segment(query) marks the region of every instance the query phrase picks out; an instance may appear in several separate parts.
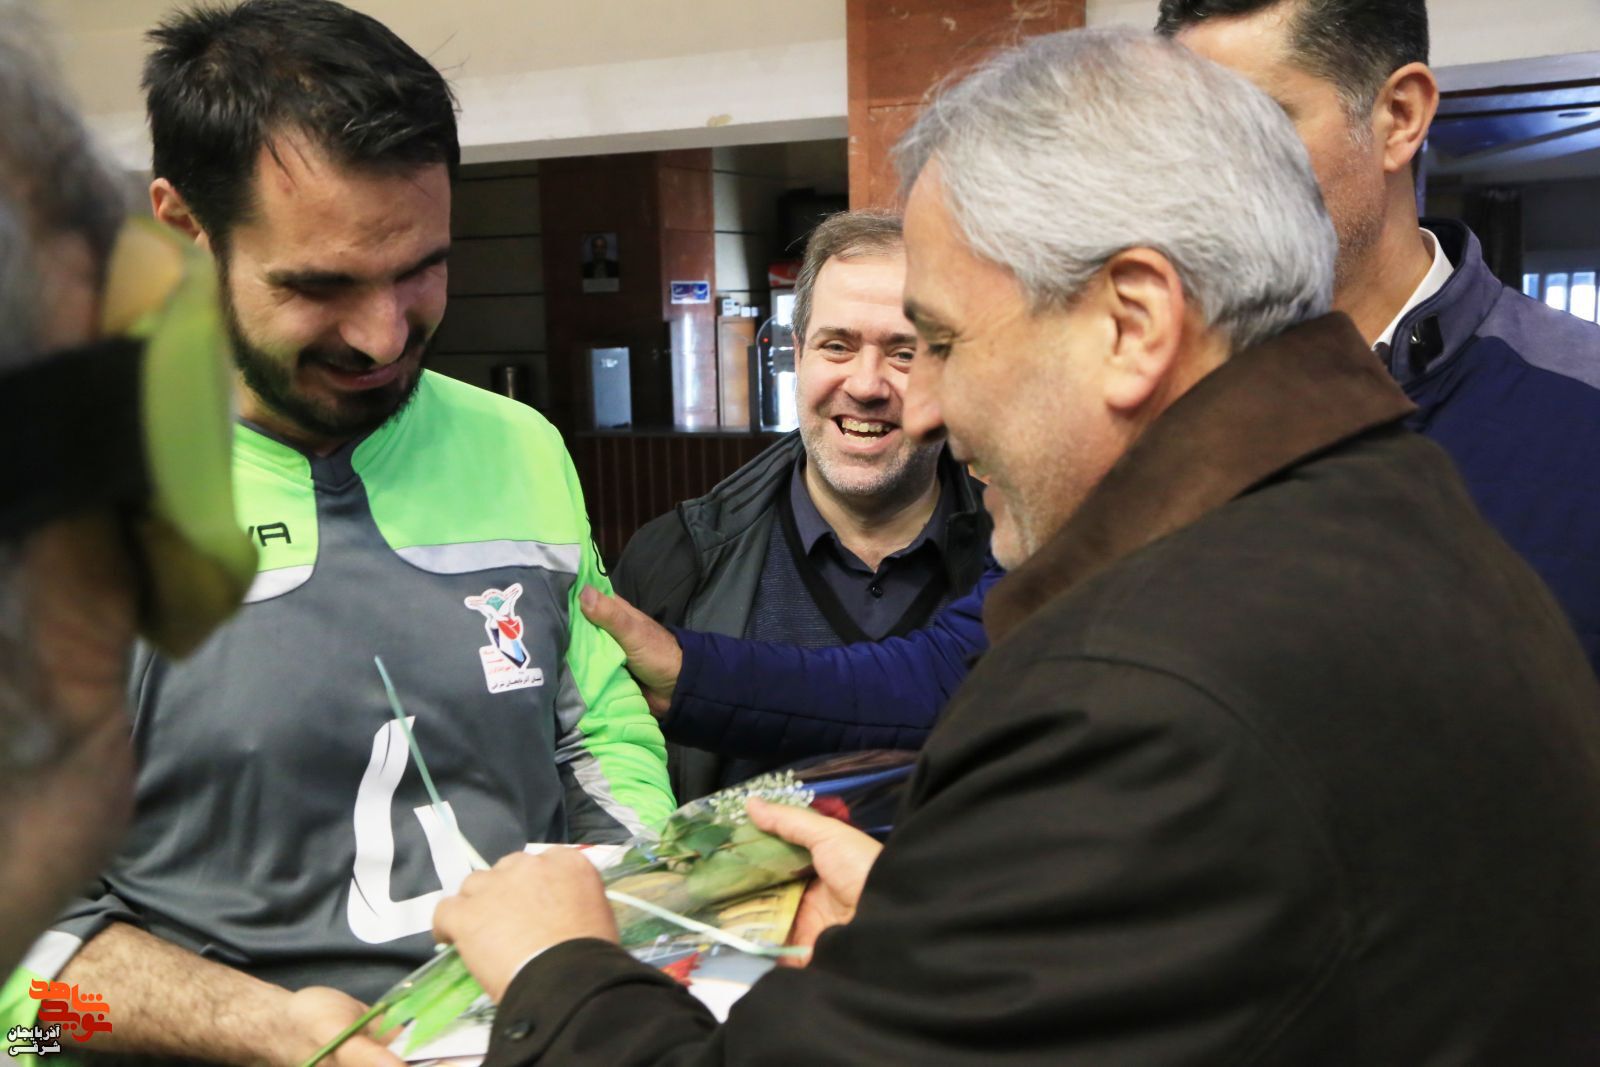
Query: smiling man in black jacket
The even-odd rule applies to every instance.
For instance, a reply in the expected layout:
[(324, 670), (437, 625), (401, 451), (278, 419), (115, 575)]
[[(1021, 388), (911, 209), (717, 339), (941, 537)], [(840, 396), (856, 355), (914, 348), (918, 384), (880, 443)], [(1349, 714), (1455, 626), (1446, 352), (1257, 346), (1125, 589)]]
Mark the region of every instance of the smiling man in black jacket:
[[(706, 493), (649, 522), (632, 537), (612, 576), (617, 592), (660, 623), (808, 648), (895, 637), (923, 626), (941, 607), (970, 589), (984, 568), (990, 524), (970, 480), (937, 443), (912, 441), (901, 426), (903, 389), (915, 349), (915, 334), (900, 305), (906, 266), (901, 221), (890, 213), (842, 212), (823, 221), (811, 235), (795, 291), (799, 427)], [(722, 758), (706, 750), (674, 745), (669, 760), (675, 795), (685, 801), (749, 777), (779, 762)]]

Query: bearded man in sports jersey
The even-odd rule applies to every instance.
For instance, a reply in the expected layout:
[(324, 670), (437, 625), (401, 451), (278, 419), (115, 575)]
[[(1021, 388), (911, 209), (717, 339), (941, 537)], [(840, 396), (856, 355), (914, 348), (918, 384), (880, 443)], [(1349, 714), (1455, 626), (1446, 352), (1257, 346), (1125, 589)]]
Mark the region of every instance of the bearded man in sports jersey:
[[(573, 466), (557, 432), (531, 408), (423, 370), (428, 343), (445, 312), (451, 181), (459, 159), (453, 99), (438, 71), (379, 22), (328, 0), (250, 0), (234, 8), (195, 8), (161, 24), (143, 74), (154, 146), (153, 214), (216, 257), (239, 371), (234, 469), (239, 517), (258, 547), (260, 566), (238, 617), (182, 664), (141, 652), (133, 669), (138, 811), (123, 855), (55, 926), (80, 944), (57, 978), (102, 995), (115, 1009), (115, 1033), (96, 1035), (93, 1050), (233, 1063), (299, 1063), (430, 953), (433, 907), (469, 873), (469, 849), (495, 857), (536, 842), (616, 842), (671, 811), (662, 739), (614, 644), (574, 610), (577, 589), (603, 582)], [(373, 663), (382, 657), (445, 804), (434, 810)], [(341, 1063), (384, 1054), (360, 1040), (341, 1051)], [(514, 642), (486, 638), (484, 604)]]

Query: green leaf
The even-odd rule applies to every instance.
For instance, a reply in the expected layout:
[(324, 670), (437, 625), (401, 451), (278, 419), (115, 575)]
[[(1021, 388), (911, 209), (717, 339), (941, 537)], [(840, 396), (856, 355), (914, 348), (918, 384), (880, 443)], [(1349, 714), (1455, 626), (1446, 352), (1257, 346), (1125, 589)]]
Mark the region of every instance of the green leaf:
[(477, 982), (464, 971), (455, 984), (441, 991), (416, 1014), (415, 1024), (407, 1043), (406, 1050), (409, 1055), (451, 1027), (468, 1007), (482, 995), (483, 991)]
[(719, 823), (706, 823), (680, 835), (676, 843), (686, 851), (702, 857), (708, 856), (726, 844), (733, 834), (733, 828)]
[(481, 992), (453, 946), (413, 974), (409, 987), (397, 991), (382, 1018), (381, 1026), (385, 1031), (401, 1026), (428, 1013), (433, 1005), (443, 998), (451, 996), (466, 983)]

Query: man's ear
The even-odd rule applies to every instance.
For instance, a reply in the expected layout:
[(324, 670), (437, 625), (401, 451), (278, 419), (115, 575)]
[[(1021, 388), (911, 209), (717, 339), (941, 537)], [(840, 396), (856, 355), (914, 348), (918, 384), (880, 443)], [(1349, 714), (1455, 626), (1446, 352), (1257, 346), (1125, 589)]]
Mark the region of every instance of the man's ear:
[(1385, 174), (1393, 174), (1409, 170), (1412, 159), (1421, 151), (1439, 104), (1439, 88), (1432, 72), (1425, 64), (1414, 62), (1400, 68), (1391, 75), (1379, 92), (1374, 105), (1373, 128), (1381, 152)]
[(1164, 255), (1149, 248), (1133, 248), (1117, 253), (1101, 268), (1104, 308), (1109, 312), (1113, 331), (1112, 344), (1105, 368), (1104, 394), (1107, 405), (1120, 414), (1134, 416), (1171, 377), (1182, 343), (1185, 313), (1185, 295), (1176, 269)]
[(151, 182), (150, 191), (152, 213), (157, 220), (187, 236), (203, 249), (211, 252), (211, 242), (209, 236), (180, 193), (168, 179), (158, 177)]

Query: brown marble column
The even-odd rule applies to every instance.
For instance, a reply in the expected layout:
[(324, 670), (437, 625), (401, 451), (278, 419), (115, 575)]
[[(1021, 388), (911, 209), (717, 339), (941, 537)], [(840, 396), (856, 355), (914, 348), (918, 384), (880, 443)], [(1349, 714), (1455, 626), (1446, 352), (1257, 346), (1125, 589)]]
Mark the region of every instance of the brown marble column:
[(661, 316), (668, 325), (672, 355), (673, 423), (676, 429), (709, 429), (717, 426), (716, 311), (712, 303), (672, 304), (670, 286), (673, 281), (704, 281), (715, 290), (715, 243), (710, 149), (695, 149), (657, 153), (657, 176), (662, 274)]
[(897, 181), (890, 156), (893, 144), (910, 124), (930, 89), (982, 60), (991, 51), (1028, 36), (1084, 26), (1085, 0), (847, 0), (850, 201), (852, 208), (893, 207), (897, 200)]

